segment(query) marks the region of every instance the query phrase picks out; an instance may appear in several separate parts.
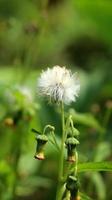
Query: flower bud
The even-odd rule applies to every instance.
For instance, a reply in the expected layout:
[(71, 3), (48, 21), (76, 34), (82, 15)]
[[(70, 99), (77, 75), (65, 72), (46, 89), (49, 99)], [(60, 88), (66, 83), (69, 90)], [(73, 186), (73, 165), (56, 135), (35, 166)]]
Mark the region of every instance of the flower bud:
[(67, 160), (70, 162), (75, 162), (76, 160), (76, 154), (75, 156), (76, 152), (76, 147), (78, 143), (79, 145), (79, 141), (75, 138), (73, 137), (69, 137), (69, 139), (68, 137), (66, 141), (67, 151)]
[(72, 131), (70, 127), (67, 131), (67, 138), (69, 138), (73, 136), (74, 136)]
[(77, 138), (78, 137), (80, 133), (79, 132), (76, 128), (71, 128), (73, 129), (69, 128), (67, 132), (67, 138), (73, 137)]
[(44, 149), (46, 144), (48, 140), (47, 136), (43, 135), (37, 135), (36, 139), (37, 143), (36, 152), (34, 157), (36, 158), (34, 159), (43, 160), (45, 159), (44, 153)]
[(76, 128), (73, 128), (73, 133), (74, 137), (78, 137), (80, 133), (79, 132)]
[(79, 200), (80, 199), (79, 196), (78, 191), (79, 193), (79, 182), (77, 178), (73, 176), (69, 176), (67, 180), (66, 188), (70, 191), (71, 195), (71, 199), (74, 200)]

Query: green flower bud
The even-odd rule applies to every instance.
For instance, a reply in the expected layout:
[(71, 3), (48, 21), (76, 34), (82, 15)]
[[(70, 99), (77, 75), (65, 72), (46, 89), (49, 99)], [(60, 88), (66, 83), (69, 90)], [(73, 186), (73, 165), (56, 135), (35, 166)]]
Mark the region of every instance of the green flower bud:
[(73, 137), (74, 136), (72, 131), (70, 127), (67, 131), (67, 138)]
[(76, 128), (73, 128), (72, 131), (73, 131), (73, 135), (74, 137), (78, 137), (80, 133), (79, 132)]
[(36, 152), (34, 157), (39, 160), (44, 160), (45, 158), (44, 153), (44, 149), (46, 144), (48, 140), (47, 136), (45, 135), (37, 135), (36, 139), (37, 143)]
[(77, 138), (78, 137), (80, 133), (79, 132), (76, 128), (71, 128), (73, 129), (69, 128), (67, 132), (67, 138), (72, 137), (73, 137)]
[(69, 139), (68, 137), (66, 141), (67, 153), (67, 160), (70, 162), (75, 162), (76, 160), (76, 147), (78, 143), (79, 145), (79, 141), (75, 138), (73, 137), (69, 137)]
[(77, 200), (79, 197), (78, 193), (79, 191), (79, 182), (77, 178), (73, 176), (69, 176), (67, 180), (66, 187), (70, 192), (71, 194), (71, 199)]

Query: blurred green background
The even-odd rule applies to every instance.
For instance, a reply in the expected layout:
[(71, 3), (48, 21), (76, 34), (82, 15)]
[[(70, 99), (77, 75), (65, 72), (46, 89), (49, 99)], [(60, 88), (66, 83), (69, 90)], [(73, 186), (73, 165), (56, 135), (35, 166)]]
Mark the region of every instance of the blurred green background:
[[(51, 0), (0, 0), (0, 200), (38, 200), (55, 199), (55, 195), (57, 183), (57, 168), (58, 154), (52, 144), (48, 144), (46, 150), (46, 161), (38, 161), (34, 159), (35, 149), (36, 145), (35, 136), (31, 131), (32, 127), (37, 129), (38, 131), (42, 131), (43, 127), (48, 123), (56, 127), (56, 135), (59, 141), (61, 133), (59, 109), (49, 104), (40, 98), (37, 92), (36, 85), (37, 79), (42, 69), (56, 65), (66, 66), (74, 72), (78, 71), (81, 82), (81, 91), (77, 102), (66, 108), (67, 111), (73, 114), (74, 123), (80, 132), (80, 144), (78, 148), (80, 162), (93, 161), (111, 161), (112, 155), (112, 117), (111, 113), (112, 109), (112, 2), (108, 0)], [(112, 177), (111, 173), (87, 172), (83, 174), (79, 174), (81, 187), (80, 191), (94, 199), (99, 200), (112, 200), (112, 191), (111, 189)], [(84, 195), (81, 199), (88, 199)]]

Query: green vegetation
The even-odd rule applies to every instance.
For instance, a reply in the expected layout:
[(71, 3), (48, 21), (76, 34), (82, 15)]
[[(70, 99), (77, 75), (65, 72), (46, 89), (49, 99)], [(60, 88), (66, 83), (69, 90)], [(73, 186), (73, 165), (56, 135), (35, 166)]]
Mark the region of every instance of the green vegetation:
[[(112, 150), (111, 146), (112, 142), (112, 61), (112, 27), (111, 23), (112, 19), (112, 2), (108, 0), (96, 0), (92, 1), (86, 0), (27, 0), (0, 0), (0, 200), (27, 200), (31, 199), (44, 200), (52, 200), (56, 198), (56, 194), (58, 171), (58, 164), (59, 157), (58, 148), (60, 143), (61, 133), (61, 128), (60, 109), (49, 104), (38, 95), (37, 88), (37, 79), (40, 74), (41, 70), (55, 65), (66, 66), (74, 72), (77, 71), (79, 75), (81, 83), (81, 91), (79, 97), (76, 102), (69, 106), (65, 106), (65, 117), (68, 117), (68, 111), (73, 117), (74, 126), (80, 131), (78, 150), (79, 159), (78, 164), (78, 171), (80, 183), (80, 190), (81, 200), (93, 199), (100, 200), (112, 200), (112, 194), (111, 186), (112, 180)], [(56, 128), (54, 137), (52, 133), (50, 139), (46, 145), (45, 152), (45, 160), (39, 161), (34, 158), (36, 149), (35, 133), (30, 130), (33, 128), (41, 132), (46, 124), (50, 124)], [(70, 171), (74, 171), (74, 166), (72, 166)], [(56, 135), (57, 141), (54, 140)], [(54, 142), (57, 147), (54, 147)]]

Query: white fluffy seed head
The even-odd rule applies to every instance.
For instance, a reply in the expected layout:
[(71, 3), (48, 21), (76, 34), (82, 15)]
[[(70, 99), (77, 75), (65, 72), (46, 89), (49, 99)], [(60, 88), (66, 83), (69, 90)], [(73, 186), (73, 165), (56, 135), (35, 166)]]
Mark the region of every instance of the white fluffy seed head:
[(66, 69), (65, 67), (55, 66), (53, 68), (49, 68), (45, 71), (42, 72), (37, 84), (40, 95), (45, 96), (50, 100), (58, 103), (62, 101), (66, 104), (70, 104), (71, 102), (76, 100), (76, 96), (77, 97), (80, 90), (80, 86), (79, 79), (77, 73), (73, 74), (72, 74), (70, 70)]

